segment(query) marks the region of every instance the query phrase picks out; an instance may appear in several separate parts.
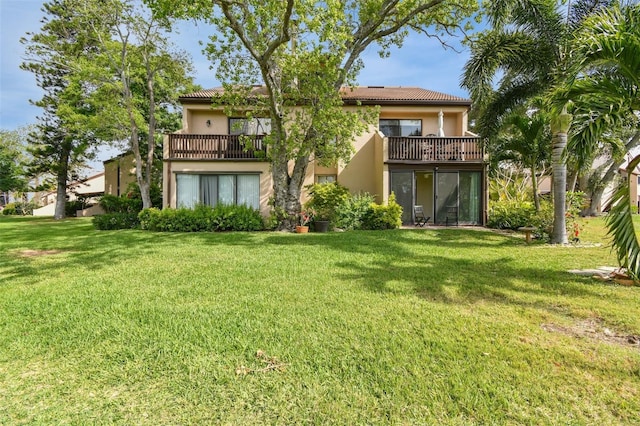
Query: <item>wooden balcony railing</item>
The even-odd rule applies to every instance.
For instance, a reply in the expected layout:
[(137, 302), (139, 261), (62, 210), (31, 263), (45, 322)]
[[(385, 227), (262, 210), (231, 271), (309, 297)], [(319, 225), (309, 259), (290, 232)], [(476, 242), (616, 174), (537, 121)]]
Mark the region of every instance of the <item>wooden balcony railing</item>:
[(484, 154), (477, 137), (389, 137), (389, 146), (388, 148), (389, 160), (400, 161), (443, 162), (483, 162)]
[(263, 159), (265, 148), (263, 144), (264, 135), (254, 136), (225, 135), (203, 134), (169, 134), (169, 146), (168, 153), (169, 159), (177, 159), (200, 160), (204, 159), (219, 160), (246, 160)]

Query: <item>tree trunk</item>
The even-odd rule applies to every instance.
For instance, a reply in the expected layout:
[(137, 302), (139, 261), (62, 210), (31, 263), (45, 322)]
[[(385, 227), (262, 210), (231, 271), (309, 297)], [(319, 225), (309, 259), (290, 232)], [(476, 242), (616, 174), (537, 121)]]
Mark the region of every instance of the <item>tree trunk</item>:
[(568, 244), (566, 228), (566, 200), (567, 168), (563, 156), (567, 143), (567, 133), (571, 124), (572, 116), (564, 111), (560, 115), (552, 120), (551, 129), (553, 134), (552, 141), (553, 194), (554, 217), (553, 228), (551, 239), (551, 244)]
[(154, 75), (147, 62), (147, 87), (149, 99), (149, 117), (147, 143), (147, 156), (144, 168), (144, 183), (140, 186), (140, 190), (143, 203), (143, 208), (148, 208), (152, 207), (152, 202), (150, 196), (151, 178), (152, 174), (155, 145), (155, 129), (156, 125), (155, 112), (155, 96), (153, 80)]
[(62, 150), (60, 161), (58, 165), (56, 179), (57, 183), (56, 188), (56, 201), (54, 215), (54, 220), (60, 220), (65, 218), (66, 196), (70, 150), (65, 146)]
[(537, 172), (536, 167), (534, 163), (532, 163), (530, 168), (532, 185), (533, 198), (536, 212), (540, 212), (540, 198), (538, 190), (538, 183)]

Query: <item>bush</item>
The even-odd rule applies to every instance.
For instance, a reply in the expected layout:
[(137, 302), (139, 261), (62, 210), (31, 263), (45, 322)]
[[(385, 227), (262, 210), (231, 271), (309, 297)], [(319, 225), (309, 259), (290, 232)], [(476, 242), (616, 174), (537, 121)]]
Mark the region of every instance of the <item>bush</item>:
[(33, 215), (33, 210), (39, 207), (34, 201), (25, 202), (17, 201), (18, 202), (8, 203), (2, 211), (2, 215)]
[(159, 210), (155, 208), (147, 209), (140, 212), (138, 216), (141, 228), (147, 230), (173, 232), (203, 232), (226, 231), (258, 231), (264, 229), (263, 219), (258, 210), (242, 205), (219, 205), (213, 207), (202, 205), (197, 206), (193, 209), (184, 208)]
[(17, 215), (16, 203), (7, 203), (2, 211), (3, 216), (4, 215)]
[[(127, 189), (127, 192), (119, 196), (108, 194), (103, 195), (99, 202), (100, 206), (104, 209), (106, 213), (139, 213), (143, 208), (143, 204), (139, 188), (136, 183), (130, 183)], [(152, 205), (158, 207), (162, 206), (162, 196), (161, 189), (156, 185), (152, 185), (150, 189), (150, 193)]]
[(553, 206), (551, 201), (542, 199), (540, 211), (536, 212), (535, 207), (532, 202), (514, 201), (500, 201), (492, 202), (490, 206), (487, 226), (491, 228), (516, 230), (521, 227), (535, 227), (537, 230), (533, 233), (537, 238), (548, 239), (553, 226)]
[(374, 197), (367, 193), (346, 197), (336, 208), (335, 226), (342, 229), (348, 230), (361, 229), (364, 217), (371, 208), (371, 205), (374, 204)]
[(70, 217), (76, 217), (77, 211), (77, 210), (81, 210), (87, 207), (87, 204), (80, 200), (76, 200), (72, 201), (67, 201), (65, 204), (65, 216)]
[(487, 226), (491, 228), (516, 230), (520, 227), (527, 226), (532, 226), (532, 220), (536, 212), (533, 203), (525, 201), (496, 201), (491, 203), (488, 214), (488, 221)]
[(108, 214), (98, 215), (93, 217), (92, 222), (95, 229), (100, 230), (134, 229), (139, 227), (138, 213), (106, 213)]
[(314, 184), (306, 187), (309, 193), (310, 197), (309, 201), (304, 205), (305, 209), (311, 210), (315, 211), (316, 220), (326, 220), (335, 221), (336, 217), (336, 208), (351, 196), (347, 188), (337, 183), (332, 183)]
[(104, 209), (106, 213), (136, 213), (136, 214), (142, 210), (142, 200), (139, 198), (130, 198), (125, 195), (117, 196), (109, 194), (105, 194), (99, 201), (100, 206)]
[(362, 229), (373, 230), (395, 229), (401, 226), (402, 207), (396, 202), (395, 194), (393, 192), (389, 198), (387, 205), (379, 205), (374, 203), (370, 204), (370, 208), (363, 217), (362, 222)]

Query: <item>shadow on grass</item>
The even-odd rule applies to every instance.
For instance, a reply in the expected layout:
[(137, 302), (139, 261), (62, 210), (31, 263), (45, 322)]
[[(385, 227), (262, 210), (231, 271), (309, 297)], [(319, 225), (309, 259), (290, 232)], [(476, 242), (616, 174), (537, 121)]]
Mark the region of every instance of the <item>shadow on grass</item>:
[[(536, 297), (552, 297), (557, 294), (572, 296), (598, 296), (576, 278), (563, 271), (546, 268), (538, 263), (531, 267), (520, 267), (512, 256), (526, 254), (527, 247), (522, 240), (486, 231), (454, 228), (418, 230), (368, 231), (301, 235), (271, 232), (259, 233), (162, 233), (139, 231), (96, 231), (88, 219), (56, 221), (49, 219), (24, 219), (0, 220), (2, 272), (1, 281), (8, 282), (15, 277), (40, 276), (55, 272), (60, 268), (76, 267), (94, 271), (112, 267), (125, 259), (134, 259), (158, 252), (175, 254), (166, 262), (180, 262), (179, 247), (193, 245), (211, 247), (211, 256), (215, 257), (216, 247), (241, 246), (244, 254), (260, 256), (267, 245), (278, 249), (309, 253), (324, 251), (323, 256), (329, 256), (324, 267), (333, 268), (335, 277), (346, 281), (361, 283), (368, 291), (391, 294), (409, 291), (425, 299), (448, 303), (473, 302), (484, 300), (503, 303), (528, 304), (524, 300), (530, 295), (534, 305)], [(53, 255), (56, 261), (42, 262), (21, 256), (20, 251), (25, 249), (40, 250), (60, 250), (61, 254)], [(483, 250), (492, 252), (485, 256), (478, 256)], [(314, 257), (316, 262), (322, 262), (322, 257)]]
[[(339, 261), (330, 264), (335, 268), (337, 277), (346, 281), (362, 283), (363, 287), (373, 292), (390, 294), (405, 293), (407, 289), (424, 299), (447, 303), (488, 301), (531, 306), (538, 305), (537, 297), (552, 298), (557, 295), (579, 297), (597, 297), (597, 292), (585, 284), (587, 280), (571, 274), (563, 270), (555, 270), (537, 262), (532, 266), (523, 267), (517, 264), (515, 257), (525, 255), (530, 247), (523, 240), (483, 230), (451, 229), (429, 230), (400, 230), (379, 232), (365, 231), (340, 234), (316, 234), (309, 237), (271, 236), (265, 240), (271, 244), (285, 245), (316, 246), (330, 247), (337, 252), (369, 254), (378, 257), (379, 262)], [(480, 250), (494, 250), (486, 259), (475, 255)]]

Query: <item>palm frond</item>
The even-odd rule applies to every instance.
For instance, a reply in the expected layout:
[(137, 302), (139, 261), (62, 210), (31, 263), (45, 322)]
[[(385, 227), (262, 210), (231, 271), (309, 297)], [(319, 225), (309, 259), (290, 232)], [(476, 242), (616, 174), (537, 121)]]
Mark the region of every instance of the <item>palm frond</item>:
[[(616, 252), (618, 261), (621, 266), (627, 269), (629, 275), (634, 279), (640, 278), (640, 243), (638, 240), (633, 222), (633, 215), (631, 210), (630, 199), (629, 186), (628, 182), (624, 182), (613, 195), (612, 199), (611, 208), (606, 220), (608, 231), (608, 235), (612, 238), (613, 248)], [(628, 165), (627, 170), (634, 170), (640, 162), (640, 157), (638, 157)]]

